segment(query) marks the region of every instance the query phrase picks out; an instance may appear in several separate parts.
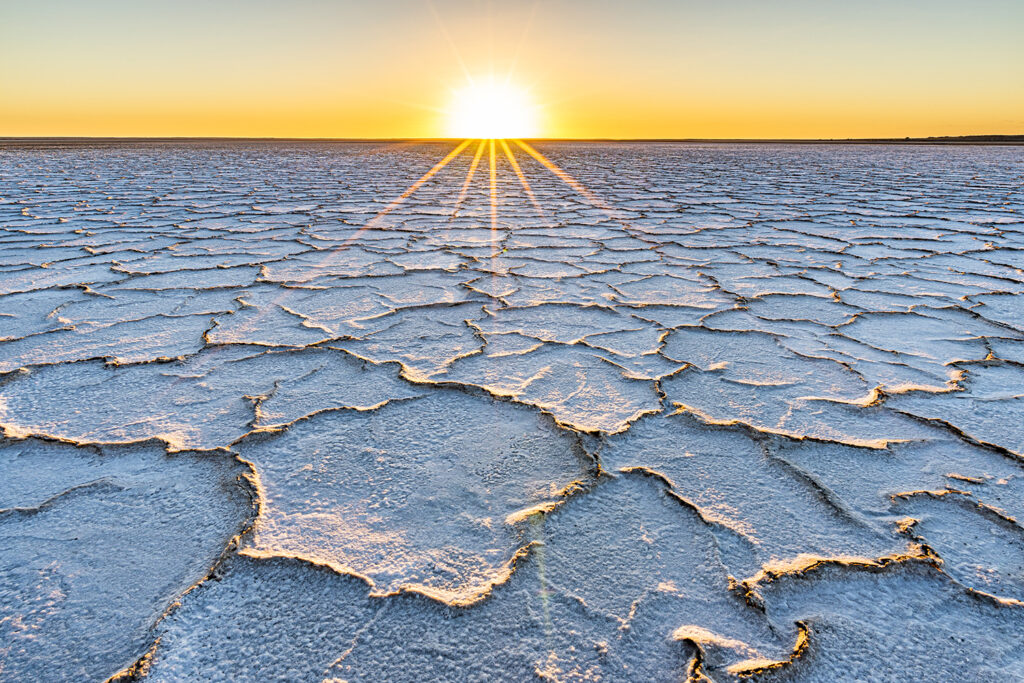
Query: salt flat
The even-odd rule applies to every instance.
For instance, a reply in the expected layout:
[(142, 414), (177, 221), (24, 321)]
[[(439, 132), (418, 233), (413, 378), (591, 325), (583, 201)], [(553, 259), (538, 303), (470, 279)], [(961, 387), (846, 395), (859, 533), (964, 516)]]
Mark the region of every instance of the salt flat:
[(523, 148), (470, 144), (440, 169), (452, 143), (212, 143), (0, 148), (0, 663), (0, 679), (98, 680), (117, 674), (161, 680), (649, 680), (1024, 679), (1024, 252), (1024, 156), (1014, 147), (535, 143), (543, 164)]

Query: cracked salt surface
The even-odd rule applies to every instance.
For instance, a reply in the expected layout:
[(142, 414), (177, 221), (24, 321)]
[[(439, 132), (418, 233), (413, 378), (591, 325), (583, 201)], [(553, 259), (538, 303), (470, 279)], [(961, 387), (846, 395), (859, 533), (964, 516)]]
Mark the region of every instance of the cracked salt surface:
[(212, 143), (7, 147), (0, 155), (0, 679), (102, 679), (120, 673), (137, 679), (462, 680), (547, 678), (553, 680), (906, 679), (1024, 680), (1024, 431), (1024, 259), (1024, 162), (1016, 148), (548, 143), (538, 146), (557, 174), (511, 143), (531, 192), (499, 154), (493, 196), (486, 170), (468, 178), (476, 142), (394, 205), (452, 146), (439, 144)]

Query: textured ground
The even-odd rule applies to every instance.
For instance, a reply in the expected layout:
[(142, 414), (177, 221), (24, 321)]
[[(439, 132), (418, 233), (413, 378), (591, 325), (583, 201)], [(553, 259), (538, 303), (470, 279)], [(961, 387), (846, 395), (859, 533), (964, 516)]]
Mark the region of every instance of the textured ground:
[(0, 148), (0, 657), (1, 680), (99, 680), (117, 674), (163, 680), (653, 680), (754, 678), (758, 680), (1024, 680), (1024, 154), (1010, 147), (536, 145), (551, 169), (519, 146), (468, 146), (423, 183), (415, 184), (453, 149), (451, 144), (281, 144)]

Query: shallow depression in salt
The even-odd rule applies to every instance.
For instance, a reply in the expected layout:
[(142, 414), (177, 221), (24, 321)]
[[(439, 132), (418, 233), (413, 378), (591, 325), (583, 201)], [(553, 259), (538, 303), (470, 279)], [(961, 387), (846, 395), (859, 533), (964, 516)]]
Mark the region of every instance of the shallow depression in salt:
[(157, 680), (570, 680), (789, 679), (1024, 679), (1024, 280), (1024, 157), (1013, 147), (837, 146), (549, 143), (492, 152), (473, 141), (441, 167), (453, 144), (320, 143), (75, 145), (0, 148), (0, 670), (1, 679), (99, 680), (117, 674)]

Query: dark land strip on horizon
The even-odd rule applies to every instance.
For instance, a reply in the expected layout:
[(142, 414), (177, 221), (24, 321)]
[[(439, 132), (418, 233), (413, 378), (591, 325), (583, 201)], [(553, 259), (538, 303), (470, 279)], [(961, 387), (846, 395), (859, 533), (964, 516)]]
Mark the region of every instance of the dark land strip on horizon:
[[(919, 145), (1024, 145), (1024, 134), (1018, 135), (976, 135), (929, 137), (822, 139), (796, 139), (656, 138), (643, 139), (591, 138), (523, 138), (531, 142), (548, 143), (570, 142), (575, 143), (679, 143), (702, 144), (825, 144), (855, 145), (874, 144)], [(0, 137), (0, 147), (126, 144), (181, 144), (232, 143), (387, 143), (413, 141), (430, 142), (453, 142), (464, 138), (318, 138), (270, 137)]]

